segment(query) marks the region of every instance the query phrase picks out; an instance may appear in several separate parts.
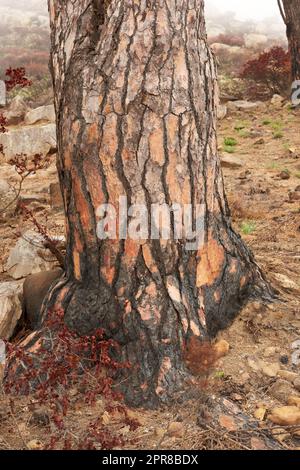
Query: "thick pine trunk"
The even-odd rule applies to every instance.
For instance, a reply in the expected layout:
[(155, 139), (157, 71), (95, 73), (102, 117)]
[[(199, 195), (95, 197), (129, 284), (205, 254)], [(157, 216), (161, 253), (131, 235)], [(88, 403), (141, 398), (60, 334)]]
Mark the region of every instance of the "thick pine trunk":
[[(268, 287), (251, 254), (231, 226), (217, 151), (216, 128), (217, 81), (214, 60), (207, 44), (203, 0), (112, 0), (102, 8), (102, 2), (49, 0), (51, 24), (52, 64), (58, 132), (58, 168), (65, 206), (67, 241), (66, 278), (52, 291), (45, 310), (54, 306), (63, 308), (67, 324), (81, 333), (88, 334), (100, 326), (121, 345), (122, 358), (131, 362), (132, 368), (123, 388), (127, 401), (132, 404), (153, 403), (158, 399), (166, 400), (181, 386), (188, 373), (184, 358), (189, 345), (214, 335), (234, 318), (249, 295), (269, 293)], [(97, 236), (97, 208), (104, 203), (111, 203), (118, 209), (119, 196), (127, 196), (128, 204), (145, 204), (149, 211), (152, 203), (203, 205), (204, 243), (197, 251), (188, 251), (183, 240), (100, 240)]]
[(280, 0), (278, 0), (281, 10), (282, 15), (287, 27), (287, 35), (291, 57), (292, 65), (292, 81), (300, 80), (300, 0), (282, 0), (282, 5)]

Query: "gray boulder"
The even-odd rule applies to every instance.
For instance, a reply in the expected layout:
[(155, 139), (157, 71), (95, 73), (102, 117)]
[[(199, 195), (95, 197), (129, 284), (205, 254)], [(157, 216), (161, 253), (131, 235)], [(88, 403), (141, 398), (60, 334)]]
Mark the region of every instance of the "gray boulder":
[(4, 134), (0, 134), (0, 143), (3, 147), (3, 151), (6, 161), (8, 161), (15, 156), (19, 154), (25, 154), (29, 157), (38, 154), (46, 155), (56, 149), (56, 124), (48, 124), (46, 125), (41, 125), (29, 127), (23, 127), (19, 129), (10, 130)]
[(253, 110), (262, 108), (265, 106), (264, 103), (259, 101), (255, 102), (246, 101), (242, 100), (237, 100), (239, 101), (231, 101), (227, 103), (228, 108), (230, 111), (243, 110)]
[(52, 269), (57, 263), (53, 256), (49, 251), (50, 250), (44, 248), (44, 241), (42, 236), (32, 231), (27, 231), (17, 242), (10, 252), (6, 267), (8, 274), (15, 279), (21, 279), (26, 277), (31, 274)]
[(11, 281), (13, 282), (6, 282), (0, 283), (0, 339), (9, 340), (12, 336), (20, 319), (22, 315), (22, 303), (21, 298), (23, 282)]
[(26, 114), (25, 119), (25, 124), (27, 125), (31, 125), (42, 122), (47, 122), (54, 123), (55, 121), (55, 112), (54, 105), (50, 105), (46, 106), (42, 106), (31, 110)]
[(222, 168), (233, 169), (239, 169), (243, 167), (243, 163), (238, 157), (234, 156), (232, 156), (228, 154), (229, 155), (221, 155), (221, 164)]

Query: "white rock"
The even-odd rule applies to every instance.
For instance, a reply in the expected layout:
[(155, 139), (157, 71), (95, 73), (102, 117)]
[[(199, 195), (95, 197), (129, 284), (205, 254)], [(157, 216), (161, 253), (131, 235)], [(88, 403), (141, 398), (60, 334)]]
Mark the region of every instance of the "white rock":
[(30, 127), (24, 127), (12, 130), (4, 134), (0, 134), (0, 145), (3, 144), (3, 151), (6, 161), (8, 161), (16, 155), (21, 153), (31, 156), (38, 154), (47, 155), (51, 150), (56, 149), (56, 124), (48, 124), (46, 125), (41, 125)]
[(253, 110), (258, 109), (264, 107), (264, 103), (260, 102), (261, 101), (253, 102), (242, 100), (238, 100), (236, 101), (231, 101), (227, 103), (228, 109), (232, 111), (239, 110)]
[(274, 106), (279, 107), (281, 107), (284, 101), (284, 98), (281, 96), (277, 94), (274, 94), (271, 100), (271, 104)]
[(56, 265), (55, 260), (53, 260), (53, 255), (50, 254), (49, 250), (45, 249), (43, 243), (43, 237), (32, 231), (27, 231), (17, 242), (15, 246), (11, 251), (6, 265), (6, 269), (9, 275), (15, 279), (21, 279), (31, 274), (52, 269)]
[(239, 169), (243, 167), (243, 162), (237, 157), (229, 155), (221, 155), (221, 166), (224, 168), (235, 169)]
[(25, 124), (30, 125), (31, 125), (35, 124), (39, 122), (51, 122), (51, 123), (55, 122), (55, 112), (54, 105), (49, 105), (47, 106), (42, 106), (31, 110), (26, 114), (25, 119)]
[(6, 282), (0, 283), (0, 339), (9, 340), (14, 332), (18, 322), (21, 317), (22, 313), (22, 306), (21, 297), (23, 281), (19, 282), (13, 281), (11, 282)]

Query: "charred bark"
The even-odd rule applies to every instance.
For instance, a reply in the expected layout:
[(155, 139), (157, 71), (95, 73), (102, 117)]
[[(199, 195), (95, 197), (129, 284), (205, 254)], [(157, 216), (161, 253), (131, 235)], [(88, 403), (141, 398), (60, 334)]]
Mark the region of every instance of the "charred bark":
[[(58, 168), (65, 206), (67, 239), (66, 278), (54, 288), (45, 305), (45, 314), (51, 307), (63, 308), (67, 324), (81, 334), (88, 334), (100, 326), (121, 345), (121, 358), (130, 361), (132, 368), (122, 388), (128, 402), (135, 405), (167, 400), (181, 386), (188, 373), (184, 358), (184, 352), (192, 340), (212, 337), (233, 320), (249, 296), (271, 296), (270, 289), (250, 252), (232, 228), (217, 151), (216, 130), (217, 79), (214, 59), (208, 46), (205, 29), (203, 0), (121, 0), (111, 0), (106, 11), (101, 10), (101, 2), (49, 0), (52, 45), (51, 56), (57, 118), (58, 148)], [(99, 240), (97, 236), (97, 207), (108, 202), (118, 208), (118, 198), (125, 195), (130, 203), (146, 204), (149, 211), (152, 203), (203, 205), (204, 243), (198, 251), (188, 251), (183, 240)]]

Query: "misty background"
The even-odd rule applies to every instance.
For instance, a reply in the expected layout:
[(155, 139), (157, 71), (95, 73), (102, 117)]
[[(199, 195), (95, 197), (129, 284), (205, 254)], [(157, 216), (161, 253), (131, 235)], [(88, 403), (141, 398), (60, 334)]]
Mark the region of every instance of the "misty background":
[[(241, 71), (246, 63), (263, 51), (278, 45), (287, 50), (287, 44), (285, 26), (281, 17), (276, 0), (252, 0), (248, 2), (239, 0), (206, 0), (205, 4), (207, 29), (209, 41), (219, 61), (219, 75), (222, 80), (228, 81), (228, 78), (239, 78)], [(49, 70), (49, 24), (47, 4), (47, 0), (0, 0), (0, 79), (4, 79), (6, 68), (11, 67), (25, 67), (27, 76), (32, 80), (33, 86), (22, 91), (28, 101), (47, 102), (51, 94), (51, 80)]]

